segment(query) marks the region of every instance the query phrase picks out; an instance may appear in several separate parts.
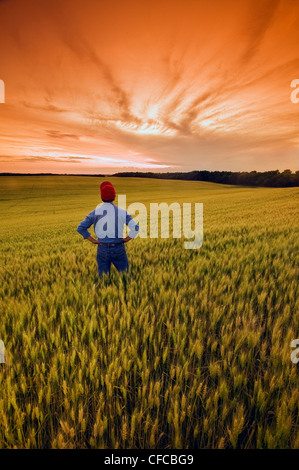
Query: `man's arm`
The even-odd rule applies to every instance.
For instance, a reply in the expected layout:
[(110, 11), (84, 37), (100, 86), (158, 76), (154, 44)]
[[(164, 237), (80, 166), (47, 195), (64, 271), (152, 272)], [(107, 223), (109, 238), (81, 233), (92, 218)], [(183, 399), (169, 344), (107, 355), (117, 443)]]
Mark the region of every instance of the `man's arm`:
[(94, 239), (90, 234), (86, 239), (90, 241), (91, 243), (95, 244), (99, 244), (98, 240)]
[(127, 212), (126, 217), (126, 224), (128, 227), (130, 231), (128, 236), (122, 239), (124, 241), (122, 242), (127, 242), (134, 238), (138, 235), (139, 230), (139, 226), (138, 225), (132, 217)]
[(77, 232), (83, 236), (83, 238), (88, 240), (92, 243), (94, 244), (98, 244), (98, 241), (92, 237), (88, 229), (92, 225), (94, 224), (95, 216), (95, 211), (93, 211), (89, 214), (88, 214), (86, 218), (81, 222), (77, 228)]

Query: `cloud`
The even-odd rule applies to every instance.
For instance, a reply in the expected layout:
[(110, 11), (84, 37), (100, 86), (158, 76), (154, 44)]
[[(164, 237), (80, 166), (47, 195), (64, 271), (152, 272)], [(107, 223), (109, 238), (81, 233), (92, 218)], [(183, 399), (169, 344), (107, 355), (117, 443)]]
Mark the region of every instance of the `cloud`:
[(64, 138), (70, 139), (80, 140), (80, 136), (76, 134), (67, 133), (63, 133), (57, 130), (48, 130), (46, 133), (47, 136), (60, 139), (66, 139)]
[(5, 157), (7, 158), (6, 162), (9, 159), (15, 162), (49, 162), (66, 163), (64, 162), (80, 163), (83, 161), (88, 160), (92, 160), (92, 158), (91, 157), (87, 157), (65, 156), (57, 156), (53, 157), (45, 156), (33, 155), (29, 155), (31, 156), (13, 157)]
[(246, 64), (250, 61), (257, 52), (267, 32), (271, 26), (275, 17), (278, 7), (280, 3), (280, 0), (265, 0), (261, 2), (260, 0), (254, 0), (250, 5), (250, 9), (248, 25), (247, 31), (249, 38), (249, 44), (243, 54), (241, 58), (241, 63)]
[(66, 108), (61, 108), (49, 103), (50, 104), (42, 105), (44, 104), (39, 104), (29, 103), (24, 101), (24, 102), (21, 103), (24, 107), (35, 110), (50, 112), (60, 113), (68, 111)]
[(110, 2), (61, 0), (58, 10), (50, 0), (25, 2), (17, 0), (0, 9), (2, 25), (0, 32), (1, 68), (7, 89), (6, 104), (0, 106), (1, 133), (0, 138), (0, 153), (12, 156), (3, 165), (25, 165), (47, 168), (48, 164), (60, 170), (76, 162), (89, 167), (91, 171), (107, 165), (119, 169), (123, 166), (159, 169), (174, 167), (185, 169), (248, 169), (269, 168), (280, 159), (282, 167), (287, 160), (294, 170), (298, 164), (296, 158), (298, 152), (297, 109), (290, 101), (290, 83), (297, 75), (299, 64), (297, 50), (299, 23), (299, 2), (267, 0), (216, 0), (210, 3), (203, 0), (182, 2), (174, 0), (169, 4), (155, 0), (150, 3), (132, 0)]
[(63, 40), (64, 42), (77, 57), (81, 62), (89, 61), (95, 65), (100, 72), (112, 94), (114, 99), (114, 103), (119, 107), (121, 119), (134, 121), (138, 120), (136, 116), (132, 115), (130, 108), (130, 99), (128, 94), (117, 82), (114, 77), (112, 70), (98, 56), (91, 46), (86, 41), (81, 38), (76, 38), (64, 35)]

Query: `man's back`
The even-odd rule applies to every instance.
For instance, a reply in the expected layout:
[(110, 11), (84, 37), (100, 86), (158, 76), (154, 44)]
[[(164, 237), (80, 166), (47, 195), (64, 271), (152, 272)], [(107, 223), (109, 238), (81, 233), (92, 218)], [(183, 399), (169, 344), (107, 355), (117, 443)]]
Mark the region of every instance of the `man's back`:
[[(92, 243), (97, 245), (97, 259), (99, 276), (110, 271), (111, 263), (115, 266), (118, 271), (128, 271), (129, 265), (125, 247), (125, 243), (137, 236), (139, 229), (138, 225), (126, 210), (118, 207), (113, 202), (116, 195), (113, 185), (110, 182), (106, 181), (100, 185), (101, 195), (103, 203), (98, 205), (92, 212), (91, 211), (76, 229), (82, 235), (84, 239), (88, 239)], [(93, 224), (97, 240), (93, 238), (88, 230)], [(125, 224), (129, 229), (129, 235), (123, 239)]]
[(122, 241), (125, 225), (127, 225), (130, 231), (128, 236), (131, 238), (135, 238), (139, 231), (139, 227), (134, 220), (126, 210), (117, 206), (112, 202), (105, 202), (98, 205), (86, 218), (78, 227), (77, 231), (86, 239), (90, 234), (87, 229), (92, 225), (94, 225), (94, 231), (99, 241), (103, 243), (116, 243)]

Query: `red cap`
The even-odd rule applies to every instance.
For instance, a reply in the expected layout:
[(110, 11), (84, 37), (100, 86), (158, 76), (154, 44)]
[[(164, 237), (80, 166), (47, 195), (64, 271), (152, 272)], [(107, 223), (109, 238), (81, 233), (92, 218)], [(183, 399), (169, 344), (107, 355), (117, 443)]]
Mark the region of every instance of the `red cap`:
[(106, 181), (100, 185), (101, 197), (103, 201), (111, 201), (115, 199), (116, 194), (115, 190), (113, 186), (110, 182)]

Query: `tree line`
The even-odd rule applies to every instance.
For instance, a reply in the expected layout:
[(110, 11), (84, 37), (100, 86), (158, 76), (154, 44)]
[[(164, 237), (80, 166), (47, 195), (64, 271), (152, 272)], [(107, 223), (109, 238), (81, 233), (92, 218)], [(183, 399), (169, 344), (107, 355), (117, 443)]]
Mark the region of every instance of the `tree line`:
[(214, 171), (206, 171), (208, 170), (185, 172), (168, 172), (164, 173), (144, 172), (120, 172), (112, 175), (98, 174), (76, 174), (30, 173), (0, 173), (0, 176), (47, 176), (51, 175), (56, 176), (71, 176), (106, 177), (112, 176), (117, 177), (131, 177), (146, 178), (169, 179), (196, 181), (204, 181), (225, 184), (251, 186), (272, 187), (295, 187), (299, 186), (299, 171), (292, 172), (289, 168), (281, 172), (278, 170), (262, 172), (253, 171), (249, 172)]
[(122, 177), (156, 178), (161, 179), (172, 179), (194, 181), (204, 181), (224, 184), (254, 186), (275, 187), (292, 187), (299, 186), (299, 171), (293, 172), (288, 169), (281, 172), (278, 170), (262, 172), (253, 171), (249, 172), (214, 171), (204, 171), (178, 172), (157, 173), (149, 172), (122, 172), (114, 174), (113, 176)]

